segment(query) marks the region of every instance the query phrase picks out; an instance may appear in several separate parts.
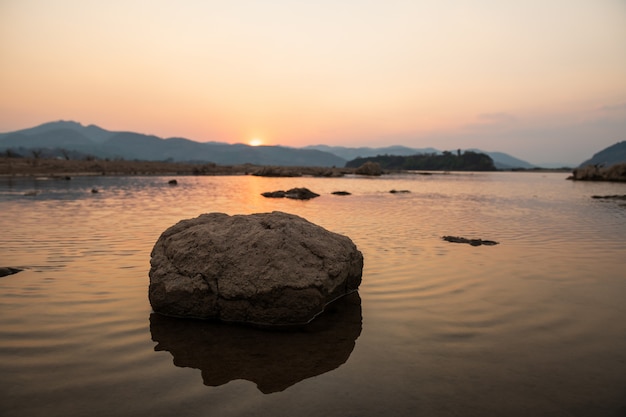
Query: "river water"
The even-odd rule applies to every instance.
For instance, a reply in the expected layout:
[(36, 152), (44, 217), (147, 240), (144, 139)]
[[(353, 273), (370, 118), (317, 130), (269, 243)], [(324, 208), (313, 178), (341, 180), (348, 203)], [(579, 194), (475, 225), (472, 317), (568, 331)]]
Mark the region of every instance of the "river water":
[[(626, 194), (626, 184), (571, 182), (561, 173), (511, 173), (499, 172), (340, 178), (178, 177), (178, 186), (168, 185), (169, 177), (76, 177), (70, 180), (0, 178), (0, 266), (21, 267), (24, 271), (0, 279), (0, 416), (429, 416), (626, 416), (626, 208), (623, 201), (592, 199), (592, 195)], [(364, 254), (363, 282), (357, 295), (341, 300), (307, 329), (293, 333), (271, 332), (206, 322), (164, 318), (152, 313), (147, 296), (150, 251), (162, 231), (180, 220), (211, 212), (246, 214), (276, 210), (296, 214), (329, 230), (349, 236)], [(306, 187), (322, 196), (308, 201), (263, 198), (261, 192)], [(499, 241), (496, 246), (473, 246), (441, 240), (444, 234)], [(336, 196), (332, 191), (348, 191), (352, 195)], [(390, 194), (391, 189), (411, 192)]]

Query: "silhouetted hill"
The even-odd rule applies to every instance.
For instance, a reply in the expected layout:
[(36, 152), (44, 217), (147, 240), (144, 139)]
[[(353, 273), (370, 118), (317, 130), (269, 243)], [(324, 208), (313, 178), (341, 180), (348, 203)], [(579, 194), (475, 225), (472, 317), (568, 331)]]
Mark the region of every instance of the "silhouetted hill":
[(584, 167), (588, 165), (596, 165), (600, 166), (607, 167), (617, 164), (621, 164), (626, 163), (626, 141), (622, 141), (610, 146), (595, 154), (589, 159), (580, 164), (579, 167)]
[(527, 162), (520, 159), (514, 157), (508, 154), (500, 152), (489, 152), (483, 151), (479, 149), (469, 149), (470, 151), (482, 153), (486, 154), (490, 156), (494, 162), (495, 167), (499, 170), (524, 169), (531, 169), (535, 168), (535, 166)]
[[(92, 142), (98, 143), (102, 143), (110, 137), (114, 135), (114, 132), (110, 132), (94, 125), (84, 126), (79, 123), (71, 121), (58, 121), (54, 122), (50, 122), (31, 128), (24, 129), (19, 131), (18, 132), (27, 136), (42, 134), (46, 134), (51, 131), (56, 130), (75, 131)], [(4, 137), (12, 133), (2, 133), (0, 136), (0, 143)]]
[(302, 149), (313, 149), (331, 153), (347, 160), (350, 160), (361, 157), (368, 157), (382, 155), (393, 155), (406, 156), (418, 154), (425, 154), (440, 153), (440, 151), (434, 148), (413, 148), (402, 146), (393, 146), (377, 148), (365, 147), (359, 147), (355, 148), (338, 146), (318, 145), (312, 145)]
[(93, 125), (84, 126), (79, 123), (68, 121), (58, 121), (15, 132), (0, 134), (0, 150), (29, 150), (54, 149), (74, 152), (65, 152), (66, 155), (75, 155), (76, 151), (88, 156), (103, 158), (139, 160), (184, 162), (188, 161), (203, 162), (211, 162), (222, 165), (241, 164), (296, 166), (318, 166), (322, 167), (343, 166), (346, 160), (330, 153), (314, 150), (274, 146), (253, 147), (242, 144), (229, 144), (217, 142), (202, 143), (183, 138), (175, 138), (163, 139), (156, 136), (130, 132), (111, 132)]

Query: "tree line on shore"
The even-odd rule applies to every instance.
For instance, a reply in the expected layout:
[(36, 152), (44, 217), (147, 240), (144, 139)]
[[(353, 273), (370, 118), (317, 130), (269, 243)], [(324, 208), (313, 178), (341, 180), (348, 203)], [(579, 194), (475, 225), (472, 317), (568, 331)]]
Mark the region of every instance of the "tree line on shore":
[(357, 168), (367, 162), (378, 163), (383, 170), (421, 170), (444, 171), (496, 171), (493, 159), (486, 154), (472, 151), (461, 152), (459, 149), (456, 153), (445, 151), (441, 154), (433, 153), (418, 154), (409, 156), (387, 155), (380, 155), (373, 157), (357, 158), (351, 161), (347, 162), (346, 167)]

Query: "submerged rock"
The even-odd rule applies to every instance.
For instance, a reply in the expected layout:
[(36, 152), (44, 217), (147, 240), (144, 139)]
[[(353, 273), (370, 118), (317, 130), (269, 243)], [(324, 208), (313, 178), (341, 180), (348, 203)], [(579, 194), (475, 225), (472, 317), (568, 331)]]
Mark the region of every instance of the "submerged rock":
[(163, 232), (152, 250), (150, 275), (149, 300), (155, 312), (174, 316), (193, 317), (266, 326), (279, 325), (295, 325), (309, 322), (319, 314), (334, 300), (357, 290), (360, 285), (363, 265), (362, 254), (348, 237), (333, 233), (298, 216), (280, 212), (231, 216), (221, 213), (204, 214), (196, 218), (182, 221)]
[(0, 267), (0, 277), (2, 277), (14, 274), (22, 271), (22, 269), (15, 268), (11, 267)]
[(486, 245), (489, 246), (497, 245), (499, 242), (489, 240), (477, 239), (468, 239), (463, 237), (449, 236), (443, 236), (443, 240), (454, 243), (465, 243), (474, 246)]

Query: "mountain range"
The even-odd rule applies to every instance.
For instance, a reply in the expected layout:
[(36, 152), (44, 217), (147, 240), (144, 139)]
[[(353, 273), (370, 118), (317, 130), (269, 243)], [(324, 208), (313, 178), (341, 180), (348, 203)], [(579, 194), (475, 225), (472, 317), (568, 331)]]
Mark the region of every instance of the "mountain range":
[[(57, 121), (47, 123), (34, 127), (0, 134), (0, 151), (10, 150), (21, 155), (33, 150), (55, 150), (67, 157), (72, 154), (72, 158), (90, 156), (100, 158), (136, 160), (151, 160), (181, 162), (211, 162), (221, 165), (233, 165), (249, 163), (257, 165), (340, 167), (345, 166), (346, 162), (355, 158), (382, 155), (394, 155), (405, 156), (428, 153), (442, 153), (434, 148), (413, 148), (401, 146), (393, 146), (377, 148), (359, 147), (354, 148), (338, 146), (319, 145), (297, 148), (282, 146), (251, 146), (243, 144), (231, 144), (219, 142), (208, 142), (204, 143), (177, 137), (163, 139), (157, 136), (130, 132), (121, 132), (109, 131), (94, 125), (85, 126), (73, 121)], [(497, 169), (531, 169), (535, 167), (531, 164), (502, 152), (487, 152), (476, 149), (467, 149), (472, 151), (485, 153), (492, 158)]]

